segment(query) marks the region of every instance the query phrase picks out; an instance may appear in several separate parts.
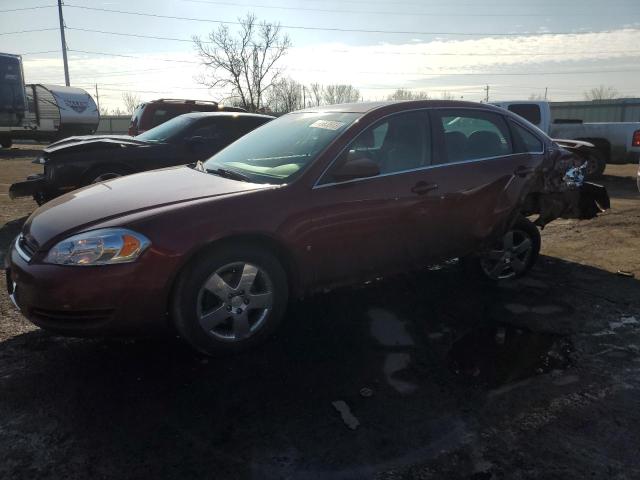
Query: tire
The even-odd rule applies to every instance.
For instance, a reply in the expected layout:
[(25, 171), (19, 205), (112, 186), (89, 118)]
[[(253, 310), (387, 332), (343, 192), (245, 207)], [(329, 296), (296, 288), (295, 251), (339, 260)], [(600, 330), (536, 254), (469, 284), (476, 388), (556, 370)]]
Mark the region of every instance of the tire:
[(589, 155), (587, 161), (588, 163), (585, 175), (586, 180), (592, 180), (597, 179), (602, 177), (607, 165), (606, 160), (604, 156), (601, 152), (597, 152)]
[(11, 148), (12, 144), (12, 139), (10, 138), (0, 138), (0, 146), (3, 148)]
[(282, 320), (288, 303), (288, 285), (286, 273), (277, 258), (266, 250), (249, 244), (216, 246), (195, 257), (179, 275), (171, 299), (171, 316), (175, 327), (181, 338), (201, 353), (213, 356), (222, 356), (241, 352), (262, 343), (275, 331)]
[(493, 248), (488, 251), (464, 259), (465, 266), (482, 278), (494, 281), (501, 281), (519, 278), (527, 274), (535, 264), (539, 255), (541, 244), (541, 237), (538, 228), (527, 218), (520, 216), (513, 225), (496, 244)]

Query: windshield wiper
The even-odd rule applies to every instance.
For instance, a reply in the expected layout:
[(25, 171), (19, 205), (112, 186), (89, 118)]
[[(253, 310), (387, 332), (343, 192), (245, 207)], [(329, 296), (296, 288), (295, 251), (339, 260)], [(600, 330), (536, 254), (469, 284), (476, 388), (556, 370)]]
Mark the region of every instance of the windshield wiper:
[(220, 168), (214, 169), (206, 169), (206, 171), (222, 177), (231, 179), (236, 180), (248, 182), (252, 182), (252, 179), (246, 175), (232, 170)]

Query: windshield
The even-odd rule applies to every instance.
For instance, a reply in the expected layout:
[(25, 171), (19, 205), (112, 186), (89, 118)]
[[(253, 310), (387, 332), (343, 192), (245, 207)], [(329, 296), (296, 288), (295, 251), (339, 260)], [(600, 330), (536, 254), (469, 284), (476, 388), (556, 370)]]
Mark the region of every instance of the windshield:
[(196, 119), (189, 116), (180, 116), (174, 118), (143, 133), (137, 136), (136, 139), (154, 142), (164, 142), (176, 137), (182, 136), (185, 130), (191, 126)]
[(256, 183), (274, 183), (279, 184), (289, 182), (296, 174), (300, 173), (315, 160), (318, 154), (345, 130), (361, 114), (351, 113), (329, 113), (310, 112), (306, 113), (292, 113), (279, 118), (249, 133), (209, 159), (204, 165), (206, 170), (213, 171), (221, 168), (238, 171)]

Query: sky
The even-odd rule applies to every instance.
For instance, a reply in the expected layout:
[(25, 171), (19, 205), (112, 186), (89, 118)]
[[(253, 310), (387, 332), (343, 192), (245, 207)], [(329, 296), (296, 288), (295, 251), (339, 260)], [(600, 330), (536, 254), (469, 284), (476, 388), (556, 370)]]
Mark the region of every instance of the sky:
[[(280, 23), (293, 44), (279, 65), (285, 75), (303, 83), (349, 83), (358, 88), (365, 100), (381, 100), (398, 88), (426, 91), (436, 99), (446, 92), (466, 100), (484, 100), (488, 84), (490, 100), (519, 100), (546, 93), (551, 101), (582, 100), (586, 90), (599, 85), (613, 86), (623, 96), (640, 97), (640, 0), (346, 0), (64, 0), (64, 12), (71, 84), (95, 93), (96, 84), (102, 106), (123, 108), (122, 93), (133, 92), (143, 101), (159, 98), (189, 98), (218, 101), (229, 92), (209, 89), (197, 82), (205, 71), (190, 39), (195, 35), (205, 38), (223, 22), (234, 22), (251, 11), (261, 20)], [(26, 83), (64, 84), (58, 14), (55, 0), (0, 0), (0, 52), (23, 55)], [(43, 8), (9, 11), (29, 7)]]

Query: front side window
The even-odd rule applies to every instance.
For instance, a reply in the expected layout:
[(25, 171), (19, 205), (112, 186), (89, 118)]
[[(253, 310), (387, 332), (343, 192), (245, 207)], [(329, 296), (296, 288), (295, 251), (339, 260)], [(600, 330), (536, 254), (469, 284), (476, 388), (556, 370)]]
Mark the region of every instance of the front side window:
[(542, 153), (544, 149), (542, 141), (536, 136), (528, 130), (515, 123), (510, 121), (510, 124), (514, 133), (514, 141), (516, 149), (519, 153)]
[(324, 149), (361, 115), (356, 113), (301, 112), (288, 114), (270, 122), (242, 137), (206, 161), (203, 167), (208, 171), (214, 171), (220, 168), (234, 170), (258, 183), (269, 183), (280, 184), (289, 182), (311, 164)]
[(448, 111), (441, 113), (440, 117), (444, 138), (444, 146), (446, 154), (446, 161), (450, 163), (496, 157), (511, 154), (513, 150), (506, 122), (501, 115), (478, 111)]
[(425, 112), (409, 112), (394, 115), (382, 120), (360, 133), (343, 152), (320, 183), (328, 183), (342, 181), (337, 174), (347, 163), (357, 161), (365, 161), (377, 165), (378, 174), (398, 173), (428, 166), (431, 162), (431, 146), (428, 116)]

